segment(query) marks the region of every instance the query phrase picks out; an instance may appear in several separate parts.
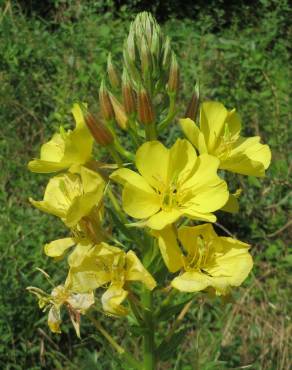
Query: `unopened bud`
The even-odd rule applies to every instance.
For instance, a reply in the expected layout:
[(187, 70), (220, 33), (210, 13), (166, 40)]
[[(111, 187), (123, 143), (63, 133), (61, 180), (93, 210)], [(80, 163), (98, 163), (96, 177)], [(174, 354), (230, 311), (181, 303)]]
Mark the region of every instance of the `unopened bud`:
[(172, 53), (170, 69), (169, 74), (168, 87), (168, 91), (171, 92), (176, 93), (178, 92), (179, 84), (179, 70), (177, 61), (176, 57), (174, 53)]
[(163, 68), (166, 70), (170, 63), (171, 52), (170, 39), (167, 35), (164, 45), (163, 57), (162, 64)]
[(196, 120), (196, 118), (198, 111), (200, 102), (199, 91), (199, 86), (200, 85), (196, 84), (195, 89), (195, 91), (192, 96), (190, 100), (185, 114), (185, 118), (189, 118), (193, 120)]
[(127, 52), (128, 56), (132, 62), (134, 62), (136, 58), (135, 43), (133, 30), (132, 32), (131, 29), (127, 39), (126, 44)]
[(145, 37), (142, 38), (141, 47), (141, 54), (140, 56), (141, 60), (141, 64), (142, 72), (145, 73), (150, 70), (151, 66), (151, 57), (149, 48)]
[(114, 118), (114, 113), (113, 109), (109, 95), (109, 93), (105, 85), (104, 81), (102, 81), (101, 84), (99, 92), (99, 101), (102, 114), (103, 118), (106, 120), (110, 120)]
[(114, 89), (117, 89), (120, 85), (120, 80), (117, 73), (116, 69), (112, 61), (111, 54), (112, 53), (109, 53), (107, 61), (107, 70), (109, 79), (111, 84)]
[(122, 104), (116, 99), (114, 95), (110, 94), (110, 99), (114, 110), (115, 118), (117, 123), (120, 127), (121, 129), (126, 130), (128, 125), (128, 117), (124, 108)]
[(138, 111), (139, 121), (142, 123), (146, 125), (154, 123), (155, 117), (155, 116), (152, 104), (149, 96), (147, 92), (143, 87), (139, 92), (138, 95)]
[(135, 95), (134, 91), (130, 83), (128, 75), (126, 71), (127, 70), (124, 70), (122, 80), (122, 88), (123, 102), (125, 110), (128, 115), (134, 114), (136, 110)]
[(85, 117), (85, 121), (88, 128), (97, 143), (102, 146), (106, 146), (112, 144), (114, 140), (114, 138), (112, 134), (108, 128), (101, 122), (96, 119), (91, 113), (87, 113)]

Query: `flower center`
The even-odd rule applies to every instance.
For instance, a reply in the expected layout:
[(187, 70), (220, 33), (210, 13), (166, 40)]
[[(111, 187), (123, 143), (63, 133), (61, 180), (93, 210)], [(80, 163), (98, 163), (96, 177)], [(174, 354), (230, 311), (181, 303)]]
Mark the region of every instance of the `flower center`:
[(196, 271), (200, 270), (203, 271), (207, 264), (210, 257), (211, 245), (211, 241), (207, 242), (200, 236), (198, 236), (196, 241), (196, 245), (193, 253), (189, 253), (188, 255), (183, 257), (184, 261), (183, 260), (184, 264), (185, 271)]
[(216, 156), (221, 160), (225, 160), (230, 156), (233, 146), (233, 144), (237, 141), (238, 137), (231, 134), (229, 130), (228, 124), (226, 122), (224, 130), (224, 134), (220, 137), (220, 143), (216, 150)]

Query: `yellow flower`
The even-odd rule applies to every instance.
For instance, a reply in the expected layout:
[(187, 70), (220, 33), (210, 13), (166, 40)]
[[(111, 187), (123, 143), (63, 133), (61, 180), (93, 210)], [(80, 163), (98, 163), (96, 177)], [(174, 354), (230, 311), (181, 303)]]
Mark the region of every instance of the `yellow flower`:
[(93, 143), (93, 139), (85, 123), (81, 108), (78, 104), (74, 104), (72, 111), (76, 124), (76, 128), (72, 131), (65, 132), (61, 131), (53, 135), (52, 139), (41, 147), (40, 159), (35, 159), (29, 162), (28, 167), (32, 172), (43, 173), (47, 173), (54, 172), (66, 169), (73, 169), (77, 166), (83, 165), (90, 160)]
[(30, 200), (33, 205), (43, 211), (60, 217), (68, 227), (75, 227), (79, 221), (90, 213), (94, 207), (98, 205), (102, 198), (104, 189), (104, 182), (101, 176), (97, 173), (85, 167), (81, 167), (80, 174), (67, 173), (58, 175), (50, 179), (45, 191), (44, 200), (40, 201)]
[[(197, 292), (205, 289), (209, 287), (213, 287), (218, 295), (222, 295), (227, 294), (232, 286), (239, 286), (245, 280), (252, 268), (253, 264), (252, 258), (248, 251), (249, 245), (238, 240), (228, 237), (219, 237), (215, 232), (211, 224), (204, 224), (199, 226), (189, 227), (181, 227), (176, 236), (174, 228), (170, 227), (155, 233), (164, 260), (169, 270), (173, 272), (181, 270), (181, 274), (172, 280), (171, 285), (178, 290), (186, 292)], [(177, 237), (183, 247), (184, 253), (180, 248), (178, 244)]]
[(67, 307), (71, 320), (76, 332), (77, 336), (80, 337), (80, 315), (86, 313), (90, 306), (94, 304), (94, 297), (93, 292), (85, 293), (75, 293), (71, 291), (65, 286), (59, 285), (53, 289), (50, 295), (37, 288), (33, 287), (28, 287), (27, 289), (34, 294), (39, 298), (39, 305), (41, 309), (46, 310), (49, 308), (48, 319), (48, 325), (51, 331), (55, 333), (61, 333), (60, 325), (62, 320), (60, 311), (62, 306), (64, 305)]
[(111, 178), (124, 186), (122, 196), (123, 208), (128, 215), (138, 219), (144, 219), (144, 225), (157, 230), (162, 229), (167, 225), (172, 223), (184, 216), (194, 219), (204, 220), (214, 222), (217, 218), (211, 213), (223, 207), (228, 198), (228, 192), (226, 184), (217, 174), (219, 160), (207, 154), (197, 157), (195, 150), (187, 140), (178, 139), (174, 145), (169, 149), (158, 141), (147, 142), (139, 148), (136, 154), (136, 166), (140, 174), (125, 168), (119, 169), (112, 174)]
[(259, 136), (246, 138), (240, 136), (241, 123), (238, 115), (234, 109), (229, 111), (220, 102), (206, 102), (202, 104), (200, 112), (200, 129), (192, 120), (188, 118), (180, 120), (180, 124), (185, 135), (198, 150), (200, 154), (207, 153), (216, 157), (220, 160), (220, 164), (219, 168), (240, 174), (261, 177), (265, 175), (265, 171), (269, 166), (271, 159), (271, 152), (269, 146), (261, 144)]
[(107, 313), (115, 315), (122, 315), (127, 314), (127, 309), (121, 304), (127, 296), (129, 292), (124, 288), (125, 282), (136, 281), (141, 281), (148, 289), (152, 290), (156, 286), (156, 282), (150, 274), (144, 267), (134, 252), (130, 250), (126, 253), (120, 249), (109, 245), (105, 243), (100, 244), (88, 249), (86, 253), (83, 249), (80, 253), (74, 251), (70, 256), (68, 261), (70, 268), (68, 276), (65, 284), (72, 290), (77, 292), (84, 293), (98, 288), (107, 284), (108, 288), (101, 298), (102, 302), (103, 308)]

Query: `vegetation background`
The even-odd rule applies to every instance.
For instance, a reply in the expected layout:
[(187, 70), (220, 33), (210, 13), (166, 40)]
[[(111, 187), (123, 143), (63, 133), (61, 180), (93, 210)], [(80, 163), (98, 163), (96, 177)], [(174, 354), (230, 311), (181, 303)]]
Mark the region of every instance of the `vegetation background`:
[[(72, 123), (70, 108), (74, 101), (96, 102), (99, 83), (104, 72), (107, 54), (110, 50), (118, 63), (123, 41), (130, 22), (138, 11), (151, 10), (171, 37), (179, 58), (182, 74), (182, 113), (195, 83), (199, 77), (204, 98), (222, 100), (229, 108), (236, 107), (243, 118), (245, 134), (258, 134), (272, 147), (273, 161), (265, 179), (241, 177), (239, 181), (243, 191), (240, 214), (233, 216), (219, 215), (219, 222), (240, 239), (251, 243), (256, 266), (249, 279), (235, 294), (233, 304), (223, 304), (219, 301), (197, 300), (185, 318), (180, 329), (189, 328), (182, 346), (178, 347), (173, 343), (172, 353), (160, 353), (165, 360), (160, 369), (291, 369), (291, 286), (289, 282), (292, 260), (288, 247), (291, 240), (291, 155), (291, 103), (289, 99), (289, 80), (291, 76), (289, 49), (291, 37), (291, 10), (287, 0), (221, 1), (140, 1), (82, 0), (11, 1), (1, 0), (0, 5), (0, 149), (1, 163), (0, 220), (0, 369), (121, 369), (122, 365), (108, 346), (85, 320), (82, 329), (82, 339), (78, 341), (66, 317), (62, 336), (52, 335), (46, 325), (46, 316), (40, 311), (34, 298), (24, 289), (29, 285), (49, 288), (48, 283), (36, 268), (45, 268), (57, 284), (64, 277), (65, 271), (60, 263), (56, 264), (43, 255), (42, 245), (65, 232), (62, 224), (52, 217), (41, 213), (29, 205), (28, 196), (41, 197), (47, 177), (29, 173), (26, 167), (28, 160), (37, 155), (40, 146), (59, 125)], [(124, 340), (135, 353), (139, 343), (128, 333), (125, 319), (102, 318), (110, 333)]]

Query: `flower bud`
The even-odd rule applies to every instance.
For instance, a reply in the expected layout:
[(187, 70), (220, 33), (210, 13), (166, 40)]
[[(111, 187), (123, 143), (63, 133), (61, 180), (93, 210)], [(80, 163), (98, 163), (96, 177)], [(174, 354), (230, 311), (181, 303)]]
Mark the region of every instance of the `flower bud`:
[(102, 81), (100, 86), (99, 93), (99, 101), (102, 114), (102, 115), (105, 120), (110, 120), (114, 118), (114, 113), (110, 98), (109, 99), (109, 94), (104, 82), (105, 81)]
[(144, 74), (150, 70), (151, 66), (151, 57), (149, 48), (145, 37), (142, 38), (141, 47), (141, 53), (140, 57), (141, 61), (141, 67), (142, 71)]
[(124, 70), (122, 78), (122, 87), (123, 103), (125, 110), (128, 115), (134, 114), (136, 110), (135, 95), (134, 91), (130, 83), (128, 75), (126, 70)]
[(154, 123), (155, 117), (155, 116), (152, 104), (149, 96), (147, 92), (143, 87), (139, 92), (138, 95), (138, 113), (139, 121), (144, 124), (147, 125)]
[(111, 85), (114, 89), (117, 89), (120, 85), (120, 80), (117, 73), (116, 69), (113, 63), (112, 62), (111, 53), (109, 53), (107, 61), (107, 69), (108, 75)]
[(118, 125), (119, 125), (121, 129), (126, 130), (128, 125), (128, 117), (122, 104), (116, 99), (114, 95), (110, 94), (110, 98), (114, 112), (116, 121)]
[(171, 53), (170, 39), (167, 35), (164, 45), (163, 57), (162, 64), (162, 65), (164, 69), (167, 69), (170, 63)]
[(106, 146), (112, 144), (114, 140), (114, 138), (112, 134), (108, 128), (101, 122), (96, 119), (91, 113), (87, 113), (85, 117), (85, 121), (88, 128), (97, 143), (102, 146)]
[(178, 91), (179, 85), (179, 72), (178, 65), (176, 57), (174, 53), (172, 53), (170, 69), (169, 73), (168, 88), (168, 92), (175, 93), (179, 92)]
[(198, 111), (200, 102), (199, 95), (199, 86), (200, 85), (196, 84), (195, 89), (195, 91), (192, 96), (190, 100), (185, 114), (185, 118), (189, 118), (193, 120), (196, 120), (196, 118)]

